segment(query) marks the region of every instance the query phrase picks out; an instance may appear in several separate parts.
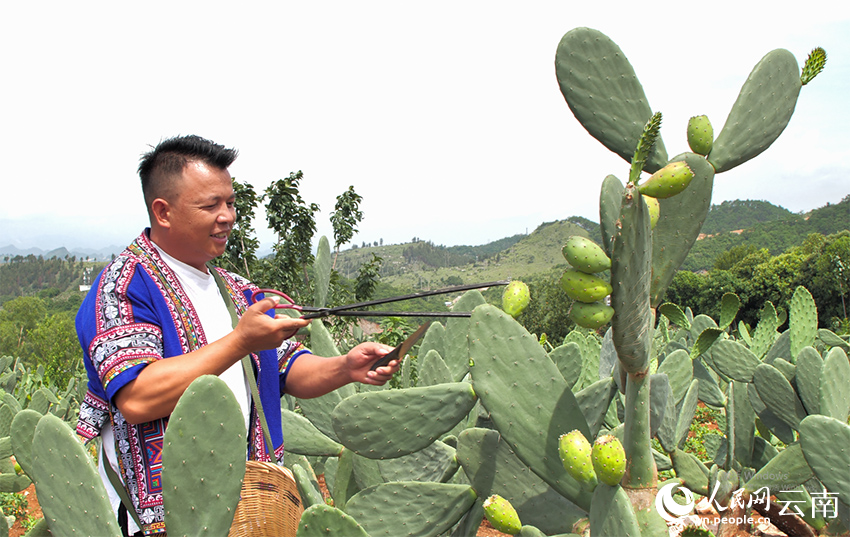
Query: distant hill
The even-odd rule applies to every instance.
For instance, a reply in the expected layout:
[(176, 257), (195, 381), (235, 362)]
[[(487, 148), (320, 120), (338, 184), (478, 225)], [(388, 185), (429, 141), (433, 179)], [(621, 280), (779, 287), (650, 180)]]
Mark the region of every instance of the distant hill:
[[(703, 236), (695, 244), (682, 266), (683, 270), (696, 271), (712, 269), (715, 258), (721, 253), (739, 245), (767, 248), (772, 256), (785, 252), (788, 248), (802, 244), (806, 237), (813, 232), (827, 235), (850, 229), (850, 194), (836, 204), (829, 204), (805, 214), (795, 214), (780, 207), (773, 206), (766, 202), (731, 202), (712, 207), (703, 230)], [(714, 212), (713, 227), (717, 230), (713, 235), (705, 232)], [(738, 227), (743, 223), (754, 219), (761, 218), (764, 220), (747, 227)], [(747, 212), (753, 212), (762, 216), (750, 217)]]
[[(569, 221), (556, 221), (542, 224), (529, 235), (518, 235), (479, 247), (450, 247), (438, 246), (426, 241), (396, 245), (364, 247), (346, 250), (340, 253), (336, 269), (345, 277), (356, 278), (359, 267), (376, 255), (383, 258), (382, 281), (397, 288), (434, 288), (465, 283), (476, 283), (515, 278), (522, 278), (549, 271), (556, 266), (566, 264), (561, 252), (564, 242), (572, 235), (591, 236), (584, 227)], [(473, 256), (471, 260), (459, 265), (459, 259), (464, 256)], [(495, 245), (508, 245), (508, 247), (493, 253)], [(585, 224), (593, 229), (592, 221)]]
[(63, 247), (51, 250), (44, 250), (37, 248), (20, 249), (12, 245), (0, 247), (0, 263), (5, 262), (5, 258), (13, 259), (17, 256), (26, 257), (29, 255), (46, 259), (54, 258), (63, 259), (67, 256), (79, 259), (88, 259), (94, 261), (107, 261), (122, 251), (125, 247), (111, 246), (100, 249), (90, 249), (76, 248), (70, 251)]
[(733, 200), (723, 202), (719, 205), (712, 205), (702, 229), (703, 234), (710, 235), (730, 231), (750, 228), (760, 223), (793, 219), (801, 217), (784, 208), (772, 204), (766, 201), (754, 200)]
[[(599, 243), (601, 239), (599, 224), (582, 217), (572, 217), (567, 220), (543, 223), (529, 235), (519, 235), (477, 247), (467, 246), (444, 247), (422, 240), (405, 244), (355, 248), (341, 252), (335, 268), (346, 278), (356, 278), (359, 267), (376, 255), (383, 259), (382, 282), (400, 289), (433, 288), (463, 283), (476, 283), (512, 278), (521, 279), (548, 272), (566, 264), (560, 251), (567, 238), (574, 234), (586, 236)], [(765, 201), (739, 200), (712, 206), (703, 229), (715, 230), (713, 234), (703, 233), (702, 238), (696, 242), (682, 268), (690, 271), (709, 270), (718, 254), (740, 244), (751, 244), (759, 248), (767, 248), (772, 255), (778, 255), (793, 246), (800, 245), (811, 232), (826, 235), (850, 228), (850, 195), (836, 204), (829, 204), (805, 214), (796, 214)]]

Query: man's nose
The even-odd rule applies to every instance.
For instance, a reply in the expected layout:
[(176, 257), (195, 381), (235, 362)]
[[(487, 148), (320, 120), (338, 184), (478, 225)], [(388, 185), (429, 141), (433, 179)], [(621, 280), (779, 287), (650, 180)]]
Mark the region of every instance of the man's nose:
[(230, 223), (232, 224), (235, 220), (235, 209), (225, 206), (219, 212), (217, 219), (218, 223)]

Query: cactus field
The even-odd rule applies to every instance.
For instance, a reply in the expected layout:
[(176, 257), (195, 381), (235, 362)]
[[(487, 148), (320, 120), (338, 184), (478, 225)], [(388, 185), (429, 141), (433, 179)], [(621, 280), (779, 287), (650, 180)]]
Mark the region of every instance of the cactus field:
[[(652, 109), (635, 72), (620, 47), (596, 29), (576, 28), (563, 35), (554, 58), (556, 78), (568, 107), (588, 133), (625, 161), (621, 176), (599, 177), (599, 213), (601, 245), (575, 236), (561, 250), (569, 266), (559, 283), (574, 302), (569, 317), (579, 326), (562, 341), (544, 343), (515, 319), (534, 296), (518, 281), (505, 294), (502, 308), (487, 303), (479, 291), (466, 292), (452, 308), (472, 314), (431, 323), (416, 351), (402, 361), (397, 388), (348, 385), (316, 399), (281, 398), (287, 465), (293, 472), (304, 509), (297, 536), (473, 536), (484, 530), (523, 536), (662, 537), (670, 535), (751, 535), (756, 524), (746, 519), (766, 519), (787, 535), (846, 535), (850, 526), (850, 369), (848, 338), (819, 327), (817, 305), (805, 286), (796, 288), (786, 319), (767, 301), (753, 327), (737, 319), (741, 301), (734, 293), (723, 296), (718, 319), (665, 301), (665, 292), (699, 234), (709, 208), (716, 176), (760, 155), (782, 134), (804, 89), (825, 66), (825, 51), (815, 48), (801, 68), (788, 50), (772, 50), (754, 67), (723, 125), (696, 114), (682, 134), (692, 150), (669, 158), (661, 135), (662, 113)], [(80, 385), (48, 390), (4, 357), (0, 375), (0, 482), (4, 491), (21, 491), (34, 482), (44, 516), (31, 535), (120, 535), (92, 458), (71, 432)], [(246, 433), (235, 399), (220, 379), (205, 376), (194, 381), (172, 414), (163, 449), (165, 519), (169, 535), (226, 534), (239, 500)], [(699, 407), (717, 415), (717, 434), (702, 435), (701, 457), (685, 448)], [(334, 356), (347, 351), (318, 318), (310, 326), (310, 347), (317, 355)], [(329, 282), (333, 257), (327, 238), (321, 239), (315, 261), (316, 281)], [(690, 516), (697, 501), (709, 502), (722, 519), (703, 527)], [(208, 431), (215, 430), (216, 450), (203, 449)], [(316, 289), (316, 306), (325, 306), (326, 289)], [(796, 507), (782, 515), (776, 507)]]

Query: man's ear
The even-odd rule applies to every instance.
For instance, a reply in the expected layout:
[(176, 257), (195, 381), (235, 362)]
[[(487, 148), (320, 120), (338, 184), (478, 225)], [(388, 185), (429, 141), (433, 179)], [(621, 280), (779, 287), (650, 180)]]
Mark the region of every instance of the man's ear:
[(152, 224), (156, 224), (159, 228), (170, 228), (170, 216), (171, 208), (169, 202), (162, 198), (156, 198), (151, 205), (151, 210)]

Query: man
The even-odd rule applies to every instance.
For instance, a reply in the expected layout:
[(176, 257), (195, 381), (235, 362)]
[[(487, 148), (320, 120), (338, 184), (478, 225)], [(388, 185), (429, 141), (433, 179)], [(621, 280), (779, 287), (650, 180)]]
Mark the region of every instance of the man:
[[(279, 401), (283, 391), (299, 398), (318, 397), (350, 382), (381, 385), (399, 368), (397, 360), (372, 372), (369, 367), (391, 349), (373, 342), (359, 345), (344, 356), (320, 359), (289, 338), (310, 321), (269, 314), (279, 298), (269, 296), (252, 305), (248, 302), (255, 286), (239, 276), (207, 265), (223, 252), (235, 218), (233, 182), (228, 169), (238, 153), (195, 135), (164, 140), (141, 158), (139, 172), (151, 226), (99, 274), (77, 315), (76, 324), (88, 374), (88, 393), (81, 407), (77, 433), (86, 440), (102, 435), (104, 450), (99, 467), (120, 523), (130, 535), (140, 530), (149, 535), (165, 533), (160, 458), (164, 428), (179, 398), (191, 382), (203, 374), (218, 375), (230, 386), (240, 403), (249, 433), (248, 456), (268, 461), (264, 439), (240, 360), (250, 354), (254, 364), (259, 391), (278, 461), (284, 456)], [(235, 329), (225, 300), (232, 300), (240, 317)], [(126, 513), (128, 498), (137, 516)], [(126, 490), (125, 501), (120, 500), (120, 483)]]

